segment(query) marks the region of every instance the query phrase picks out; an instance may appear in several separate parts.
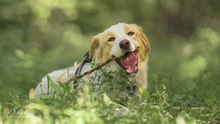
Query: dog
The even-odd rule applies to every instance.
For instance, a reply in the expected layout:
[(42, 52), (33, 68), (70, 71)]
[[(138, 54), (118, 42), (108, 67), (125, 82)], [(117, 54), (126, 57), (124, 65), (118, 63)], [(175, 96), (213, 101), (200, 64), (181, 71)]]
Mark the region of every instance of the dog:
[[(140, 87), (147, 89), (147, 71), (148, 67), (147, 65), (148, 59), (148, 55), (150, 51), (150, 46), (148, 40), (140, 27), (135, 24), (117, 23), (119, 24), (114, 25), (107, 29), (103, 32), (93, 37), (90, 47), (89, 51), (80, 65), (61, 70), (58, 70), (48, 74), (53, 82), (60, 82), (62, 83), (68, 80), (68, 75), (78, 75), (83, 73), (92, 69), (91, 61), (95, 60), (96, 64), (105, 62), (107, 60), (112, 57), (116, 57), (115, 61), (111, 61), (108, 65), (107, 71), (114, 71), (120, 68), (126, 74), (128, 78), (135, 81), (134, 86), (139, 88)], [(44, 77), (39, 85), (35, 88), (35, 97), (40, 97), (45, 94), (49, 91), (51, 91), (51, 87), (48, 91), (48, 78)], [(138, 95), (138, 91), (136, 87), (134, 95)], [(94, 73), (92, 73), (88, 76), (90, 77), (94, 76)], [(73, 82), (77, 84), (80, 82)]]

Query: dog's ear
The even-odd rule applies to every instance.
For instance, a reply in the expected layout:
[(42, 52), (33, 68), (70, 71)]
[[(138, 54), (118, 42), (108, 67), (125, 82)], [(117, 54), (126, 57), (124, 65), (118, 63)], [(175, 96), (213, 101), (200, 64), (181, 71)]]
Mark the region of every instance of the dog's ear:
[(97, 50), (100, 46), (98, 35), (94, 37), (93, 38), (93, 39), (90, 46), (89, 55), (89, 59), (91, 59), (94, 55)]
[(145, 52), (148, 53), (150, 52), (150, 46), (148, 40), (142, 30), (141, 27), (137, 26), (140, 32), (140, 35), (141, 41), (145, 48)]

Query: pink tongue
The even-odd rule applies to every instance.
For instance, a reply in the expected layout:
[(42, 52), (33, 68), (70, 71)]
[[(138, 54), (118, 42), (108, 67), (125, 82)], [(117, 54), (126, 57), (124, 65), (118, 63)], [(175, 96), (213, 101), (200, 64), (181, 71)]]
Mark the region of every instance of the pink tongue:
[(130, 72), (134, 72), (136, 69), (135, 68), (137, 64), (137, 52), (130, 52), (132, 53), (128, 53), (121, 58), (122, 64), (124, 67), (126, 69)]

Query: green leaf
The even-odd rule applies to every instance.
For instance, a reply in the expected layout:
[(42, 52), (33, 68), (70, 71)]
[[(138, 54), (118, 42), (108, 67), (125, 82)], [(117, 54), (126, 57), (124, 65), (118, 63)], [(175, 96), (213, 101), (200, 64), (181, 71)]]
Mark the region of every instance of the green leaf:
[(64, 94), (64, 89), (60, 86), (55, 83), (50, 82), (50, 85), (53, 90), (60, 94)]
[(163, 83), (162, 85), (163, 89), (166, 89), (166, 87)]
[(50, 76), (47, 76), (47, 77), (49, 81), (49, 85), (51, 88), (52, 89), (56, 92), (60, 94), (64, 94), (64, 89), (60, 86), (55, 83), (51, 80)]
[(158, 96), (157, 93), (154, 93), (150, 96)]
[(174, 95), (174, 96), (172, 100), (173, 102), (177, 102), (183, 98), (185, 96), (183, 95), (178, 94)]
[(140, 86), (139, 91), (141, 95), (141, 97), (142, 103), (145, 99), (149, 98), (149, 94), (146, 89), (145, 90), (142, 86), (141, 88)]

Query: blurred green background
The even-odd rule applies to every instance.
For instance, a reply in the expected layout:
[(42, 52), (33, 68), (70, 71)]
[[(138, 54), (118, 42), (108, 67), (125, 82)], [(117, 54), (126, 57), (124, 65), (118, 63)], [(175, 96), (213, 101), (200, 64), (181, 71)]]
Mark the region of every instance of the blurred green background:
[[(34, 87), (40, 82), (42, 77), (54, 70), (68, 67), (74, 64), (75, 61), (81, 61), (85, 52), (89, 50), (90, 42), (93, 36), (103, 31), (109, 27), (120, 22), (129, 23), (134, 23), (142, 27), (144, 32), (148, 38), (151, 46), (151, 51), (149, 61), (149, 89), (153, 86), (152, 81), (162, 75), (173, 82), (176, 87), (184, 85), (185, 80), (190, 86), (194, 87), (203, 82), (204, 91), (207, 87), (207, 83), (215, 85), (220, 83), (220, 63), (220, 0), (135, 0), (48, 0), (1, 0), (0, 3), (0, 97), (5, 98), (9, 97), (10, 91), (13, 95), (24, 94), (28, 94), (30, 89)], [(206, 81), (195, 80), (199, 77), (206, 78)], [(194, 82), (193, 85), (188, 83)]]

